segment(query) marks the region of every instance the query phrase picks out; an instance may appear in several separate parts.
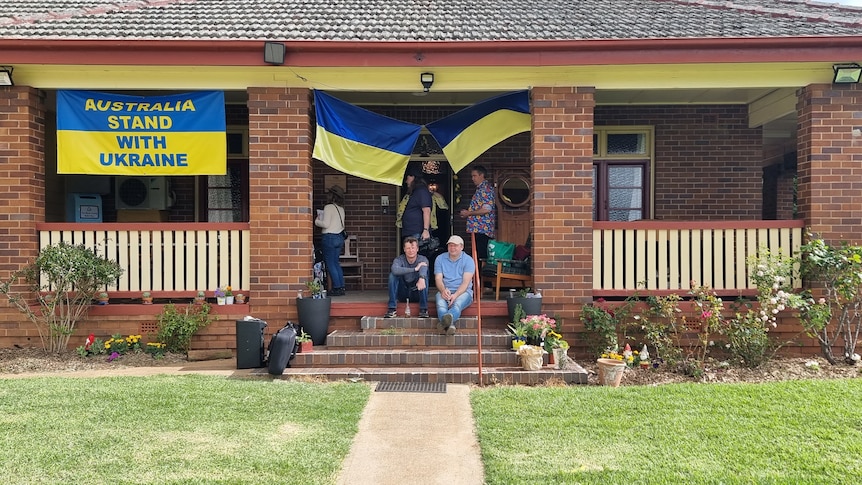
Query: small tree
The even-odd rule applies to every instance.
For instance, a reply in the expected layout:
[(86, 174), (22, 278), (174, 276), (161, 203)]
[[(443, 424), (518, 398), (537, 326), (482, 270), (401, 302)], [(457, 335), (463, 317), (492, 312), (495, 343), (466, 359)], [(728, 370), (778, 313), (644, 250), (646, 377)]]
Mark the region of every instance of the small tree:
[(65, 349), (78, 321), (85, 317), (96, 294), (122, 275), (123, 271), (117, 262), (100, 257), (93, 250), (81, 245), (73, 245), (61, 242), (42, 248), (35, 260), (13, 273), (8, 280), (0, 284), (0, 293), (6, 296), (11, 305), (15, 307), (36, 325), (44, 348), (55, 353), (62, 353)]
[(800, 311), (800, 320), (808, 335), (817, 338), (824, 356), (833, 365), (837, 363), (832, 348), (840, 343), (843, 347), (845, 361), (850, 364), (857, 362), (856, 344), (862, 329), (862, 247), (842, 242), (840, 246), (830, 246), (819, 238), (810, 237), (809, 242), (800, 248), (800, 272), (809, 283), (815, 282), (822, 286), (823, 294), (817, 299), (809, 291), (807, 303)]

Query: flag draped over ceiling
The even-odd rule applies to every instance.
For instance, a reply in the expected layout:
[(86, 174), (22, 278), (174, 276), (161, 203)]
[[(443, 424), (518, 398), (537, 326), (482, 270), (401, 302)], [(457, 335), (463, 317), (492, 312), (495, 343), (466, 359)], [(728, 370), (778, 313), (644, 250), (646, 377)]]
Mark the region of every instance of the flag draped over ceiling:
[(497, 96), (463, 109), (451, 115), (427, 125), (427, 128), (440, 145), (451, 167), (456, 173), (465, 167), (492, 146), (516, 134), (531, 130), (531, 121), (528, 90), (523, 90)]
[(313, 150), (313, 157), (340, 171), (366, 179), (400, 186), (411, 154), (420, 132), (422, 126), (389, 118), (352, 105), (319, 91), (314, 91), (314, 97), (316, 116), (316, 138)]

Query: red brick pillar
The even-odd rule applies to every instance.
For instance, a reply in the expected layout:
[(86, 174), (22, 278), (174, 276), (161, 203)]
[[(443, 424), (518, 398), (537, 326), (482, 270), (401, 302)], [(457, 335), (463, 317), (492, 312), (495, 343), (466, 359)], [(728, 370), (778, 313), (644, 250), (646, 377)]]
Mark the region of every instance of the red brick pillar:
[(534, 286), (544, 292), (543, 312), (554, 313), (569, 320), (568, 330), (582, 303), (592, 300), (592, 142), (594, 118), (594, 88), (587, 87), (532, 88), (533, 127), (532, 157), (533, 161), (532, 179), (534, 184), (532, 244)]
[(251, 292), (254, 298), (256, 317), (282, 324), (288, 318), (295, 318), (296, 313), (294, 300), (299, 289), (304, 288), (304, 282), (311, 277), (313, 260), (312, 173), (311, 157), (313, 121), (310, 116), (311, 100), (309, 90), (304, 88), (249, 88), (249, 168), (251, 255)]
[[(44, 96), (41, 91), (25, 86), (0, 87), (0, 181), (4, 195), (0, 201), (0, 280), (7, 280), (12, 272), (19, 269), (38, 255), (38, 238), (36, 223), (45, 221), (45, 117)], [(40, 345), (36, 328), (17, 311), (7, 304), (4, 298), (0, 305), (0, 348), (15, 343), (25, 345)]]
[(800, 90), (797, 107), (799, 121), (797, 170), (798, 178), (798, 213), (806, 222), (811, 231), (833, 244), (845, 240), (857, 245), (862, 243), (862, 149), (862, 85), (846, 85), (818, 84), (808, 86)]

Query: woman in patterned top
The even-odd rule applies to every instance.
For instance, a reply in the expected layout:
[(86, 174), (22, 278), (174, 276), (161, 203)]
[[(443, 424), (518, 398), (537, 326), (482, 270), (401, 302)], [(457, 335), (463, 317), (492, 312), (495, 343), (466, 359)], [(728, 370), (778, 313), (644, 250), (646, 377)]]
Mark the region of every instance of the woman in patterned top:
[(466, 232), (475, 233), (476, 251), (478, 259), (487, 259), (488, 240), (495, 238), (496, 224), (495, 194), (494, 188), (486, 178), (487, 171), (482, 165), (477, 165), (471, 171), (471, 179), (477, 188), (472, 198), (468, 209), (459, 211), (462, 218), (466, 218)]

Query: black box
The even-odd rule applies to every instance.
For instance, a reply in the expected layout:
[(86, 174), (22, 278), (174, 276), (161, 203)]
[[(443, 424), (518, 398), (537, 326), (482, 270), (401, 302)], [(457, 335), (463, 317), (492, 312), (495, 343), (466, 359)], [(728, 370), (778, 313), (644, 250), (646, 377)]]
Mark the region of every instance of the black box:
[(236, 320), (236, 327), (237, 369), (256, 368), (260, 368), (264, 366), (265, 355), (264, 352), (264, 334), (267, 323), (262, 320)]

